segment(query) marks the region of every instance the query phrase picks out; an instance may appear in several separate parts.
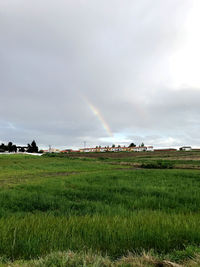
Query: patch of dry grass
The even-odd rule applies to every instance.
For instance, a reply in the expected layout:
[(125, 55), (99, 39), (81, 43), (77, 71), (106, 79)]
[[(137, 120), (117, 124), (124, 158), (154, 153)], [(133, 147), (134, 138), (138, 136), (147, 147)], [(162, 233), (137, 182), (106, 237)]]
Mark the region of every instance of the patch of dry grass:
[(77, 253), (70, 251), (66, 252), (55, 252), (48, 255), (35, 260), (25, 261), (21, 261), (9, 262), (0, 264), (1, 267), (196, 267), (200, 266), (200, 255), (198, 255), (193, 259), (181, 264), (176, 263), (166, 260), (160, 260), (154, 256), (151, 255), (151, 253), (145, 253), (141, 256), (133, 255), (135, 254), (130, 254), (115, 261), (113, 261), (108, 257), (103, 257), (100, 255), (89, 253), (91, 252), (85, 253)]

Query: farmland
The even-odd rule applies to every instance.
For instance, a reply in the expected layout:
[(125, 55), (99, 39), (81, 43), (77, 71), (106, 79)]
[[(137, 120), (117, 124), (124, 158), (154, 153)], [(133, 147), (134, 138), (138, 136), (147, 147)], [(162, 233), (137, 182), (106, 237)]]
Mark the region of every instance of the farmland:
[[(24, 155), (0, 155), (0, 253), (2, 265), (25, 266), (155, 266), (155, 262), (163, 259), (180, 263), (190, 260), (200, 253), (200, 196), (199, 192), (200, 182), (200, 152), (186, 152), (150, 153), (118, 153), (50, 155), (39, 157)], [(146, 264), (144, 253), (150, 255), (153, 259)], [(123, 262), (123, 257), (127, 256), (133, 259), (128, 264), (136, 265), (127, 265), (128, 257)], [(49, 265), (48, 261), (55, 261), (55, 265)], [(87, 261), (87, 265), (82, 264)]]

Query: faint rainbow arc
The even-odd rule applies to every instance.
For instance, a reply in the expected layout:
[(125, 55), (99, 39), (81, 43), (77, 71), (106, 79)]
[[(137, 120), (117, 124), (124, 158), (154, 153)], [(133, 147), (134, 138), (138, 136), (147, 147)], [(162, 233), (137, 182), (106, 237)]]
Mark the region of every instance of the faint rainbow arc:
[(94, 115), (98, 118), (102, 125), (105, 130), (109, 136), (113, 137), (113, 134), (110, 128), (110, 127), (103, 117), (99, 110), (85, 97), (84, 98), (84, 99), (90, 109)]

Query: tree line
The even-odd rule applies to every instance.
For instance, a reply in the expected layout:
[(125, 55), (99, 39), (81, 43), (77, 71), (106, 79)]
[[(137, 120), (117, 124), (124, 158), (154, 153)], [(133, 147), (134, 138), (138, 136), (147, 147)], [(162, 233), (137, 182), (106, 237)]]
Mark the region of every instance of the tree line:
[[(136, 147), (136, 144), (134, 143), (130, 143), (129, 147)], [(138, 146), (140, 147), (144, 147), (144, 143), (143, 142)], [(113, 143), (112, 148), (115, 148), (117, 146), (114, 144)], [(119, 144), (118, 147), (121, 147)]]
[[(122, 147), (119, 145), (112, 144), (111, 148), (112, 147), (113, 148), (117, 147), (118, 148)], [(131, 144), (127, 147), (136, 147), (136, 144), (134, 143), (129, 143)], [(137, 146), (141, 147), (144, 147), (145, 146), (143, 142)], [(101, 146), (96, 146), (96, 148), (101, 148)], [(106, 147), (109, 148), (109, 146)], [(125, 147), (125, 146), (124, 145), (124, 147)]]
[(19, 152), (23, 152), (34, 153), (38, 153), (38, 149), (39, 150), (37, 145), (34, 139), (30, 145), (28, 142), (27, 146), (18, 146), (12, 143), (13, 142), (8, 142), (8, 144), (7, 145), (3, 143), (0, 146), (0, 152), (16, 152), (14, 153)]
[[(128, 146), (131, 147), (136, 147), (136, 144), (132, 143)], [(144, 147), (144, 143), (143, 142), (138, 146), (140, 147)]]

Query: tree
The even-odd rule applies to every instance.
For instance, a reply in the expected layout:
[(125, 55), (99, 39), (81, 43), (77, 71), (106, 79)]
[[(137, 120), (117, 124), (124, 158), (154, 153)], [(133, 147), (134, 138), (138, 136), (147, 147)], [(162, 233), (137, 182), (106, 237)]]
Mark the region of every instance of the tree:
[(3, 142), (0, 146), (0, 148), (1, 152), (5, 152), (7, 149), (7, 147)]
[(33, 140), (30, 146), (30, 144), (26, 145), (28, 146), (27, 152), (32, 153), (38, 153), (38, 146), (36, 144), (35, 140)]
[(114, 145), (113, 143), (112, 148), (115, 148), (115, 144)]
[(28, 153), (32, 153), (32, 148), (30, 144), (28, 142), (27, 147), (28, 147), (27, 150)]
[(17, 152), (17, 147), (18, 146), (14, 145), (12, 147), (12, 152), (16, 152), (15, 153)]
[(24, 146), (23, 148), (22, 146), (19, 150), (19, 152), (25, 152)]
[(38, 153), (38, 145), (37, 147), (36, 143), (34, 139), (31, 144), (32, 148), (33, 148), (33, 152)]
[(140, 147), (144, 147), (144, 143), (142, 142), (140, 146)]
[(135, 147), (137, 146), (133, 143), (132, 143), (128, 146), (131, 147)]
[(13, 143), (11, 142), (9, 142), (7, 148), (8, 148), (8, 152), (12, 152), (13, 150)]

